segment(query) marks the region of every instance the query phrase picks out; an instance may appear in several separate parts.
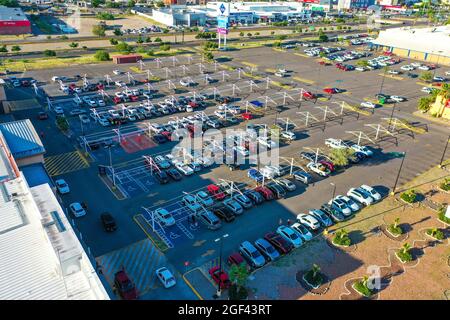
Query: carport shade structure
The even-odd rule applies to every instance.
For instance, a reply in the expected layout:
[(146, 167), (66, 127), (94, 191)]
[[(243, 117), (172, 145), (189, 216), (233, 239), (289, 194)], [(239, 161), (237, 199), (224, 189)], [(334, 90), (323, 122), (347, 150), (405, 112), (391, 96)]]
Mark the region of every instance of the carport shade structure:
[(0, 129), (6, 141), (11, 152), (15, 159), (21, 159), (38, 155), (43, 154), (46, 152), (41, 140), (34, 127), (29, 119), (14, 121), (0, 124)]

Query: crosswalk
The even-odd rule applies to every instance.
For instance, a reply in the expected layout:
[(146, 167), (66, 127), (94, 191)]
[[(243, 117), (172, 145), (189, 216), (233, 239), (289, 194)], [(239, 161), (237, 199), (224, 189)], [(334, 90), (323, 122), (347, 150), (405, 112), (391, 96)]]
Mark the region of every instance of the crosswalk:
[(123, 268), (134, 283), (138, 291), (141, 295), (150, 290), (156, 288), (159, 284), (155, 272), (165, 261), (163, 256), (154, 246), (149, 239), (145, 239), (127, 247), (111, 252), (96, 258), (97, 261), (103, 273), (112, 287), (115, 273)]
[(86, 158), (78, 151), (74, 151), (67, 153), (61, 154), (44, 158), (44, 164), (47, 171), (50, 176), (56, 176), (67, 173), (84, 169), (89, 167), (90, 165)]

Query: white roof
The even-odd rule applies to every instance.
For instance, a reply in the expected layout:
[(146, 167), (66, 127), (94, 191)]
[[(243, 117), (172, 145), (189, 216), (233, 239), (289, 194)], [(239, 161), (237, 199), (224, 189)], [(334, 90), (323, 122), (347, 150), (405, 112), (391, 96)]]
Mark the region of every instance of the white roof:
[(0, 293), (0, 300), (29, 300), (42, 299), (46, 300), (81, 299), (109, 299), (88, 258), (70, 226), (49, 185), (45, 184), (29, 189), (23, 176), (0, 185), (3, 195), (0, 199), (0, 282), (2, 286)]
[(380, 45), (417, 51), (427, 53), (433, 53), (438, 55), (450, 57), (450, 25), (443, 26), (428, 28), (409, 28), (411, 27), (394, 28), (380, 31), (379, 37), (372, 42), (372, 43)]

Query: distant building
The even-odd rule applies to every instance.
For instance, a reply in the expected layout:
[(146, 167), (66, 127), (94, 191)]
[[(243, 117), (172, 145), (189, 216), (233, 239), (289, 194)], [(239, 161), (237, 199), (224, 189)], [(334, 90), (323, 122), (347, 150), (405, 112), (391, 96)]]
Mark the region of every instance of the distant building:
[(7, 144), (12, 155), (19, 166), (21, 166), (38, 163), (44, 163), (44, 157), (45, 149), (39, 136), (34, 127), (29, 119), (24, 120), (21, 120), (3, 123), (0, 124), (0, 131)]
[(170, 26), (184, 26), (188, 27), (197, 26), (204, 26), (207, 18), (205, 12), (191, 10), (189, 7), (183, 6), (173, 6), (170, 8), (153, 9), (151, 18), (156, 21), (165, 25)]
[(375, 4), (375, 0), (339, 0), (338, 3), (338, 10), (342, 10), (361, 9), (365, 9)]
[(390, 51), (399, 56), (450, 66), (450, 25), (437, 27), (417, 28), (406, 27), (381, 30), (378, 37), (371, 44), (380, 50)]
[(443, 94), (438, 94), (435, 101), (430, 107), (430, 111), (429, 109), (428, 113), (436, 117), (439, 117), (450, 120), (450, 99), (445, 97)]
[(11, 8), (4, 6), (0, 6), (0, 35), (10, 35), (31, 34), (31, 23), (20, 8)]
[(31, 187), (17, 165), (4, 135), (0, 131), (0, 263), (1, 267), (0, 280), (3, 288), (0, 292), (0, 300), (109, 300), (109, 296), (102, 283), (89, 257), (85, 251), (50, 186), (46, 183)]

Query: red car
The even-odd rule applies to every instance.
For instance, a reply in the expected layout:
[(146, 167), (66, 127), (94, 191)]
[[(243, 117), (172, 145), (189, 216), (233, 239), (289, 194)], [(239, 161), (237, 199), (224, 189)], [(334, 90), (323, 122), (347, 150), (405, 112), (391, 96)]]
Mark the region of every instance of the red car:
[(213, 267), (208, 271), (211, 277), (214, 281), (215, 283), (219, 285), (221, 289), (227, 289), (231, 286), (231, 282), (228, 275), (225, 271), (221, 270), (219, 266), (214, 266), (216, 267)]
[(317, 97), (314, 94), (308, 91), (303, 91), (302, 96), (304, 97), (302, 98), (310, 99), (314, 99)]
[(208, 193), (212, 195), (215, 199), (220, 201), (224, 199), (225, 197), (225, 193), (221, 191), (219, 187), (218, 186), (214, 184), (211, 184), (207, 186), (207, 189)]
[(261, 194), (265, 199), (266, 200), (271, 200), (275, 198), (275, 197), (272, 191), (266, 187), (262, 186), (259, 186), (254, 189), (254, 190)]
[(235, 265), (239, 265), (243, 263), (246, 263), (244, 259), (241, 255), (242, 254), (235, 252), (237, 253), (233, 253), (228, 257), (227, 262), (230, 266), (234, 264)]
[(321, 161), (317, 161), (326, 167), (331, 171), (333, 172), (335, 169), (334, 164), (332, 162), (323, 160), (319, 160)]
[(251, 113), (249, 112), (245, 112), (241, 114), (242, 119), (245, 120), (249, 120), (253, 119), (253, 117)]
[(97, 84), (96, 88), (98, 89), (96, 90), (104, 90), (104, 85), (102, 84)]
[(325, 88), (322, 90), (326, 93), (331, 94), (335, 94), (340, 92), (342, 91), (337, 88)]
[(336, 68), (341, 69), (343, 66), (343, 64), (341, 63), (337, 63), (335, 64)]
[(293, 246), (292, 244), (288, 242), (282, 237), (279, 234), (272, 232), (265, 234), (264, 239), (266, 240), (276, 248), (280, 253), (281, 254), (286, 254), (292, 251), (294, 247)]
[(118, 292), (121, 298), (125, 300), (135, 300), (139, 297), (138, 296), (137, 290), (134, 284), (130, 279), (126, 273), (125, 270), (120, 270), (122, 271), (117, 272), (114, 277), (114, 286), (115, 288)]
[(113, 99), (113, 101), (116, 105), (117, 104), (122, 102), (122, 99), (119, 97), (115, 96)]
[(388, 56), (393, 56), (394, 55), (393, 52), (389, 51), (385, 51), (384, 50), (383, 55)]
[(133, 102), (135, 102), (139, 100), (139, 97), (135, 95), (131, 95), (127, 97)]
[(165, 136), (168, 141), (171, 141), (172, 135), (172, 133), (168, 131), (162, 131), (160, 134), (164, 136)]

